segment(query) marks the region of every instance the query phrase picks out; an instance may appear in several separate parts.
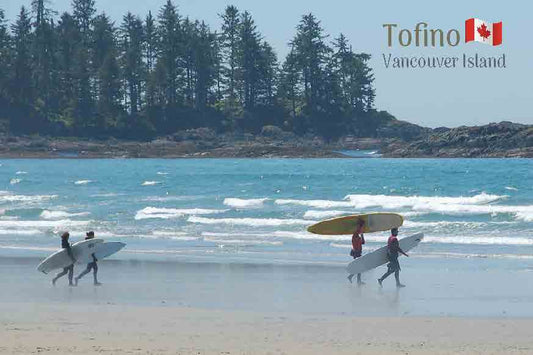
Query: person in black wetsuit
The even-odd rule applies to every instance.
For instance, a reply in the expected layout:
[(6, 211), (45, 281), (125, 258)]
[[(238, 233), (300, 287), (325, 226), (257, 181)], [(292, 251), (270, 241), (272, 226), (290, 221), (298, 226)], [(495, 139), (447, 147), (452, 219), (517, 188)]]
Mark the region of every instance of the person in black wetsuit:
[(68, 240), (69, 240), (69, 234), (68, 232), (64, 232), (61, 236), (61, 246), (62, 248), (67, 250), (67, 254), (68, 254), (72, 261), (72, 264), (64, 268), (63, 267), (63, 271), (59, 273), (53, 278), (52, 283), (55, 286), (57, 280), (68, 273), (69, 285), (70, 286), (74, 286), (73, 281), (73, 275), (75, 259), (72, 253), (71, 246)]
[[(75, 285), (77, 286), (78, 282), (81, 278), (92, 270), (93, 270), (94, 285), (96, 286), (100, 286), (102, 284), (98, 282), (97, 278), (98, 268), (97, 264), (97, 260), (94, 254), (94, 252), (92, 255), (93, 261), (87, 264), (87, 268), (75, 278)], [(86, 233), (86, 237), (85, 240), (93, 239), (94, 237), (94, 233), (95, 232), (91, 231)]]
[(400, 253), (408, 257), (408, 255), (400, 248), (398, 238), (397, 240), (398, 231), (397, 227), (391, 230), (391, 237), (389, 237), (388, 242), (387, 255), (389, 262), (388, 266), (388, 271), (380, 278), (378, 280), (379, 285), (382, 286), (382, 282), (389, 276), (393, 273), (395, 274), (396, 284), (398, 288), (404, 287), (406, 286), (400, 283), (399, 274), (401, 269), (398, 261), (399, 253)]

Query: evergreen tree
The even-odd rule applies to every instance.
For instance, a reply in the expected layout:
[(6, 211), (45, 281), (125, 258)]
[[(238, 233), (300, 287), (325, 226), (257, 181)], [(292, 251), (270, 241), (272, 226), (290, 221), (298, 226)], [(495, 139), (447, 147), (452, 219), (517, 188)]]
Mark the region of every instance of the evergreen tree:
[(168, 0), (161, 10), (159, 15), (158, 36), (159, 51), (158, 62), (160, 73), (164, 75), (163, 81), (158, 83), (164, 93), (164, 103), (170, 110), (175, 110), (176, 106), (180, 103), (183, 89), (182, 80), (182, 60), (183, 40), (181, 30), (181, 19), (174, 4)]
[(237, 99), (237, 72), (239, 56), (239, 41), (240, 21), (238, 9), (235, 6), (231, 5), (226, 7), (225, 12), (220, 16), (223, 22), (222, 25), (222, 49), (225, 62), (226, 63), (224, 76), (227, 86), (225, 96), (229, 102), (234, 103)]
[(143, 82), (145, 79), (145, 66), (143, 62), (143, 25), (141, 19), (128, 12), (124, 17), (120, 30), (121, 38), (121, 64), (124, 77), (124, 82), (125, 104), (130, 114), (134, 116), (141, 110), (142, 104), (141, 100), (142, 98)]
[(241, 16), (238, 46), (238, 88), (242, 104), (247, 110), (252, 110), (255, 106), (259, 89), (260, 78), (261, 44), (261, 39), (254, 22), (249, 12), (245, 11)]
[(291, 44), (296, 65), (301, 74), (301, 78), (303, 81), (303, 87), (306, 107), (305, 108), (310, 115), (319, 115), (321, 108), (321, 97), (322, 87), (325, 77), (325, 69), (331, 49), (327, 45), (324, 40), (327, 36), (324, 34), (319, 22), (312, 13), (303, 16), (301, 21), (297, 27), (297, 33)]
[(104, 13), (95, 17), (94, 21), (93, 40), (93, 58), (92, 62), (94, 69), (97, 73), (95, 83), (97, 102), (97, 111), (96, 122), (90, 124), (93, 125), (101, 131), (116, 125), (121, 111), (121, 85), (119, 67), (117, 59), (117, 52), (115, 37), (115, 29), (109, 18)]
[[(8, 27), (6, 23), (5, 18), (4, 11), (0, 8), (0, 106), (8, 108), (9, 92), (8, 88), (9, 80), (9, 75), (11, 71), (11, 65), (10, 60), (12, 56), (11, 49), (11, 39), (8, 31)], [(4, 112), (3, 114), (0, 114), (0, 120), (8, 118), (8, 112)]]
[(58, 106), (57, 97), (58, 80), (55, 54), (56, 52), (56, 35), (52, 19), (52, 11), (46, 7), (44, 0), (32, 0), (32, 6), (34, 22), (33, 25), (35, 29), (32, 44), (32, 70), (33, 84), (35, 88), (40, 88), (36, 92), (36, 97), (34, 105), (34, 109), (42, 116), (47, 119), (51, 116), (51, 111), (57, 110)]
[(33, 102), (34, 96), (34, 89), (31, 76), (32, 71), (31, 58), (32, 37), (31, 26), (31, 19), (30, 14), (24, 6), (22, 6), (16, 21), (11, 27), (13, 34), (13, 62), (12, 66), (13, 70), (10, 85), (10, 90), (13, 96), (13, 101), (26, 109), (30, 108)]
[[(329, 45), (319, 21), (311, 14), (304, 15), (290, 44), (290, 51), (280, 67), (274, 49), (263, 38), (249, 12), (241, 12), (234, 6), (227, 6), (221, 16), (222, 24), (220, 33), (213, 31), (203, 22), (181, 17), (171, 0), (167, 0), (155, 20), (150, 11), (143, 20), (129, 12), (124, 16), (118, 29), (106, 14), (96, 15), (95, 0), (72, 0), (72, 14), (63, 13), (56, 23), (46, 0), (31, 0), (33, 18), (24, 6), (15, 21), (9, 27), (0, 8), (0, 120), (9, 119), (9, 129), (17, 133), (42, 133), (145, 138), (186, 128), (205, 127), (235, 131), (257, 132), (265, 125), (276, 125), (300, 134), (318, 134), (329, 139), (345, 133), (373, 136), (378, 126), (391, 118), (376, 114), (373, 108), (375, 94), (368, 54), (354, 52), (346, 37), (342, 34)], [(0, 121), (0, 131), (6, 130), (7, 125)]]
[(65, 126), (69, 127), (73, 125), (75, 120), (74, 113), (76, 109), (78, 101), (78, 91), (79, 86), (76, 74), (78, 71), (78, 63), (77, 59), (81, 50), (80, 45), (81, 35), (75, 19), (69, 13), (63, 13), (58, 23), (56, 32), (58, 37), (56, 57), (58, 69), (58, 79), (57, 98), (59, 110), (59, 117)]

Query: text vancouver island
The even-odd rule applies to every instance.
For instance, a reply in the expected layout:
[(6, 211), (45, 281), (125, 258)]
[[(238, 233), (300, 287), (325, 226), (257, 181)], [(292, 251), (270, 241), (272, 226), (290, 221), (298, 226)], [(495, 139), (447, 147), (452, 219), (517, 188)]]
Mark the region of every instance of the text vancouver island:
[(481, 56), (477, 54), (473, 55), (464, 54), (460, 57), (454, 56), (394, 56), (390, 54), (382, 54), (382, 56), (385, 68), (398, 68), (407, 69), (414, 68), (418, 69), (431, 68), (452, 69), (457, 68), (506, 68), (506, 57), (504, 53), (498, 56)]

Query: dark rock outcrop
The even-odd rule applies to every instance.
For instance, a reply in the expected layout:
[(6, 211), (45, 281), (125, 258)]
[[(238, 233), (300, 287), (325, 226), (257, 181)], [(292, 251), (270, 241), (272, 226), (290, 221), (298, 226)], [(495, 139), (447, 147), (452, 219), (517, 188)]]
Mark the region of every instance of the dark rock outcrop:
[(451, 129), (443, 128), (436, 129), (426, 136), (408, 143), (399, 141), (395, 141), (382, 148), (382, 152), (387, 156), (394, 157), (533, 157), (533, 125), (519, 124), (505, 121), (498, 123), (494, 123), (482, 126), (467, 127), (463, 126)]

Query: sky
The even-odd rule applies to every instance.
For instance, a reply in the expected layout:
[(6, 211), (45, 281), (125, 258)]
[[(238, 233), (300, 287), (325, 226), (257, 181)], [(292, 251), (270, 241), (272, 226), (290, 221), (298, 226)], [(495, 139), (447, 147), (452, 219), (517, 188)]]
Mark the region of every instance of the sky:
[[(533, 42), (530, 28), (533, 3), (528, 1), (515, 2), (486, 0), (480, 1), (451, 0), (445, 1), (410, 1), (296, 0), (291, 1), (283, 0), (174, 0), (181, 14), (194, 19), (203, 20), (213, 28), (220, 28), (219, 13), (223, 12), (226, 5), (232, 4), (243, 10), (251, 12), (262, 35), (275, 49), (281, 61), (287, 53), (289, 42), (295, 33), (295, 28), (302, 15), (311, 12), (319, 19), (330, 41), (342, 31), (350, 41), (355, 51), (369, 53), (372, 57), (370, 64), (375, 73), (376, 109), (388, 111), (399, 119), (430, 127), (472, 125), (479, 125), (506, 120), (521, 123), (533, 124), (532, 104), (533, 100)], [(427, 22), (428, 29), (457, 30), (462, 34), (461, 43), (455, 47), (401, 47), (396, 43), (389, 48), (387, 42), (387, 34), (382, 24), (389, 23), (397, 24), (399, 29), (408, 29), (412, 32), (419, 21)], [(480, 43), (464, 43), (464, 21), (473, 17), (492, 22), (503, 21), (503, 45), (494, 47)], [(385, 68), (383, 54), (403, 57), (454, 56), (460, 58), (460, 67), (452, 69), (401, 69)], [(167, 0), (96, 0), (97, 12), (106, 12), (118, 24), (127, 10), (144, 17), (150, 9), (155, 15)], [(499, 56), (506, 54), (506, 68), (486, 69), (462, 69), (462, 55)], [(14, 19), (21, 5), (29, 5), (30, 1), (1, 0), (0, 5), (9, 20)], [(70, 10), (70, 0), (49, 0), (50, 6), (60, 12)]]

